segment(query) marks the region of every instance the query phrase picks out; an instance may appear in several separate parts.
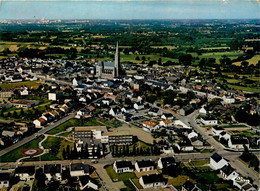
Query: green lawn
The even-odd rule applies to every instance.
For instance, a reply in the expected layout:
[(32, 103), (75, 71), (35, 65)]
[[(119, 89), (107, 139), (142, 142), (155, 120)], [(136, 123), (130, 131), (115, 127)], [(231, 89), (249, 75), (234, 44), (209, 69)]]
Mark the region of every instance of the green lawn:
[(43, 141), (44, 136), (41, 136), (28, 143), (16, 149), (1, 157), (0, 162), (12, 162), (17, 160), (25, 156), (25, 155), (22, 154), (22, 150), (23, 151), (27, 149), (33, 148), (35, 149), (39, 149), (38, 144), (42, 139)]
[(26, 82), (11, 83), (6, 83), (0, 84), (0, 87), (3, 89), (11, 89), (15, 87), (20, 87), (24, 85), (28, 87), (35, 86), (37, 86), (42, 85), (38, 82), (40, 81), (24, 81)]
[(104, 125), (102, 124), (101, 124), (94, 119), (96, 118), (93, 118), (84, 120), (75, 119), (71, 119), (60, 125), (46, 133), (49, 134), (53, 135), (66, 130), (66, 129), (70, 127), (81, 126), (93, 126)]
[(260, 93), (260, 88), (256, 87), (247, 87), (235, 85), (227, 84), (230, 88), (232, 88), (236, 90), (240, 90), (250, 92), (256, 93)]

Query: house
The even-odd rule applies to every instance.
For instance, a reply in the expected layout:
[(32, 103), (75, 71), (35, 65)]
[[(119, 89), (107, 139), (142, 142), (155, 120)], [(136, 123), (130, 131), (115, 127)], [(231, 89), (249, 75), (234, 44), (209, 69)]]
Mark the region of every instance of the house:
[(171, 119), (167, 119), (167, 120), (160, 121), (159, 125), (165, 127), (170, 127), (174, 125), (173, 121)]
[(150, 115), (157, 116), (162, 115), (162, 111), (158, 108), (153, 107), (149, 109), (148, 114)]
[(20, 95), (22, 96), (25, 95), (29, 95), (29, 92), (27, 87), (23, 87), (20, 91)]
[(218, 124), (218, 120), (209, 116), (206, 116), (201, 118), (201, 123), (205, 125), (206, 126), (217, 125)]
[(65, 105), (59, 108), (59, 109), (65, 113), (68, 113), (69, 111), (69, 107)]
[(140, 102), (136, 103), (135, 102), (134, 107), (137, 111), (138, 110), (144, 109), (144, 104)]
[(210, 113), (210, 112), (206, 110), (204, 106), (199, 110), (200, 115), (201, 114), (206, 115), (209, 113)]
[(210, 165), (212, 169), (217, 170), (222, 168), (226, 165), (228, 165), (228, 162), (221, 156), (216, 153), (214, 153), (210, 158)]
[(92, 116), (90, 110), (86, 109), (82, 109), (80, 110), (75, 114), (77, 115), (74, 117), (79, 119), (82, 118), (87, 118)]
[(177, 111), (179, 112), (178, 113), (183, 116), (186, 116), (193, 112), (195, 110), (190, 106), (186, 106), (181, 109)]
[(115, 102), (117, 102), (119, 98), (119, 96), (118, 95), (108, 94), (110, 93), (105, 93), (104, 96), (105, 99), (110, 99), (114, 101)]
[(10, 175), (9, 173), (0, 173), (0, 189), (3, 188), (8, 188), (9, 187)]
[(165, 120), (170, 120), (168, 119), (173, 120), (174, 118), (174, 116), (170, 113), (165, 113), (160, 117)]
[(88, 189), (93, 190), (91, 189), (95, 190), (98, 190), (98, 184), (92, 179), (88, 176), (81, 176), (78, 178), (79, 186), (80, 190), (90, 190)]
[(223, 138), (223, 140), (224, 138), (227, 142), (231, 137), (232, 136), (224, 131), (219, 134), (219, 139)]
[(20, 166), (16, 168), (14, 174), (20, 178), (20, 180), (26, 181), (33, 180), (35, 175), (35, 166)]
[(130, 113), (135, 112), (135, 108), (131, 107), (123, 107), (122, 109), (122, 113)]
[(48, 95), (48, 100), (55, 101), (56, 101), (62, 97), (63, 96), (63, 92), (49, 92)]
[(81, 163), (73, 163), (75, 164), (71, 164), (70, 167), (70, 174), (72, 177), (79, 176), (83, 176), (92, 174), (92, 173), (94, 170), (95, 169), (91, 166), (87, 164)]
[(153, 174), (149, 175), (150, 174), (142, 176), (139, 178), (139, 182), (140, 184), (144, 189), (149, 188), (155, 188), (162, 187), (166, 186), (167, 182), (167, 179), (163, 178), (162, 174)]
[(173, 156), (172, 157), (168, 157), (162, 158), (160, 157), (158, 161), (158, 167), (161, 169), (169, 167), (169, 166), (174, 165), (176, 164), (175, 159)]
[(114, 169), (116, 173), (132, 172), (133, 172), (134, 168), (134, 167), (131, 162), (132, 161), (115, 161), (113, 165), (113, 169)]
[(159, 127), (155, 122), (149, 121), (145, 121), (141, 124), (143, 124), (143, 129), (148, 132), (150, 132), (154, 130), (159, 129)]
[(178, 128), (182, 128), (191, 129), (191, 127), (187, 125), (183, 122), (180, 120), (175, 120), (174, 122), (174, 126), (176, 126)]
[(44, 173), (48, 181), (55, 180), (61, 181), (62, 179), (62, 169), (61, 164), (50, 164), (48, 165), (44, 165)]
[(102, 99), (102, 103), (105, 105), (111, 105), (113, 102), (113, 100), (111, 99)]
[(174, 153), (174, 151), (172, 147), (173, 146), (163, 146), (163, 150), (162, 150), (164, 154), (170, 154)]
[(27, 109), (37, 105), (39, 104), (39, 101), (31, 100), (16, 100), (12, 101), (13, 106), (19, 108), (27, 108)]
[(220, 136), (220, 132), (221, 133), (225, 131), (224, 128), (223, 128), (219, 126), (214, 126), (213, 128), (212, 126), (212, 131), (215, 137), (216, 136)]
[(231, 97), (227, 96), (229, 97), (223, 96), (222, 98), (224, 102), (225, 103), (230, 104), (235, 103), (235, 99)]
[(154, 162), (151, 160), (143, 160), (141, 161), (136, 161), (135, 165), (135, 169), (139, 172), (145, 172), (154, 170), (154, 166), (155, 166)]
[(197, 185), (193, 183), (188, 180), (182, 185), (182, 187), (181, 191), (203, 191), (198, 187), (197, 186)]
[(116, 108), (112, 108), (109, 110), (109, 114), (113, 116), (117, 116), (122, 114), (121, 109), (118, 107), (114, 107)]
[(78, 86), (82, 85), (82, 81), (81, 80), (77, 78), (78, 79), (74, 78), (72, 82), (73, 86)]
[(194, 146), (192, 145), (190, 141), (186, 141), (179, 143), (175, 143), (175, 146), (181, 151), (190, 151), (194, 150)]
[(197, 147), (202, 146), (203, 146), (203, 142), (202, 141), (197, 138), (199, 137), (192, 137), (190, 140), (192, 145), (195, 146), (199, 146)]
[(50, 113), (46, 113), (44, 114), (40, 117), (44, 119), (48, 122), (49, 122), (53, 120), (54, 119), (53, 115), (50, 114)]
[(194, 132), (196, 131), (190, 131), (192, 132), (188, 133), (188, 138), (190, 139), (196, 137), (198, 137), (198, 133)]
[(59, 117), (59, 113), (55, 110), (51, 111), (49, 113), (53, 118), (54, 119), (60, 118)]
[(40, 117), (40, 118), (33, 121), (33, 125), (34, 124), (36, 128), (39, 127), (41, 127), (45, 125), (46, 123), (47, 125), (47, 120), (43, 119), (45, 118)]
[[(240, 180), (233, 180), (233, 185), (237, 187), (242, 191), (256, 191), (256, 189), (251, 185), (249, 180), (245, 180), (244, 179)], [(238, 177), (241, 178), (243, 177)]]
[(228, 147), (232, 149), (242, 149), (244, 148), (244, 144), (248, 149), (249, 147), (249, 142), (247, 138), (242, 138), (231, 136), (231, 137), (228, 141)]
[(220, 169), (220, 174), (225, 178), (223, 179), (229, 180), (233, 180), (240, 175), (234, 170), (236, 169), (232, 168), (229, 164), (227, 165), (226, 165)]

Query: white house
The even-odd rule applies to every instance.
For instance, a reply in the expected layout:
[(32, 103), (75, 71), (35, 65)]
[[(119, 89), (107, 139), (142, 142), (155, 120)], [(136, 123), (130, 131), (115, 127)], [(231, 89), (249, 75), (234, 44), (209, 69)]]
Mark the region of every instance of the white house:
[(227, 142), (231, 137), (232, 136), (224, 131), (219, 134), (219, 139), (223, 138), (223, 140), (224, 138)]
[(72, 177), (81, 176), (90, 175), (93, 171), (94, 170), (93, 167), (87, 164), (79, 163), (73, 163), (75, 164), (71, 164), (70, 167), (70, 174)]
[(223, 96), (222, 98), (224, 102), (230, 104), (235, 103), (235, 98)]
[(116, 173), (132, 172), (133, 172), (134, 168), (134, 167), (131, 162), (132, 161), (115, 161), (113, 164), (113, 169), (114, 169)]
[(155, 122), (149, 121), (145, 121), (141, 124), (143, 124), (143, 129), (148, 132), (152, 132), (151, 131), (159, 129), (159, 127)]
[(46, 123), (47, 125), (47, 120), (43, 119), (45, 118), (40, 117), (40, 118), (33, 121), (33, 125), (34, 124), (36, 128), (39, 127), (41, 127), (45, 125)]
[(79, 119), (82, 118), (88, 118), (92, 116), (90, 111), (87, 109), (82, 109), (80, 110), (75, 114), (77, 115), (74, 117)]
[(136, 161), (135, 165), (135, 169), (139, 172), (146, 172), (154, 170), (154, 166), (155, 166), (154, 162), (151, 160), (143, 160), (141, 161)]
[(169, 119), (161, 121), (160, 121), (159, 125), (165, 127), (170, 127), (174, 125), (173, 121)]
[(137, 103), (135, 103), (134, 106), (135, 109), (138, 110), (144, 109), (144, 104), (139, 102)]
[(175, 143), (175, 146), (181, 151), (193, 151), (194, 150), (194, 146), (189, 142), (183, 142), (179, 143)]
[(149, 175), (150, 174), (142, 176), (139, 178), (139, 182), (140, 184), (144, 189), (149, 188), (154, 188), (165, 187), (167, 183), (167, 179), (163, 178), (162, 174), (151, 174)]
[(189, 140), (190, 139), (194, 137), (198, 137), (198, 135), (195, 131), (191, 131), (188, 135)]
[(229, 180), (233, 180), (240, 175), (234, 170), (236, 169), (232, 168), (229, 164), (227, 165), (226, 165), (220, 169), (220, 174), (225, 178), (223, 179)]
[(61, 181), (62, 179), (62, 169), (61, 164), (50, 164), (48, 165), (44, 165), (44, 173), (48, 181), (54, 180)]
[(63, 96), (63, 93), (61, 92), (49, 92), (48, 95), (48, 100), (55, 101), (56, 101)]
[(169, 166), (177, 164), (175, 163), (175, 159), (172, 155), (171, 157), (167, 157), (163, 158), (160, 157), (158, 161), (158, 167), (161, 169), (165, 168)]
[(216, 136), (220, 136), (221, 133), (225, 131), (224, 128), (223, 128), (219, 126), (214, 126), (213, 128), (212, 126), (212, 131), (215, 137)]
[(135, 108), (131, 107), (123, 107), (122, 110), (123, 113), (130, 113), (135, 112)]
[(21, 179), (20, 180), (26, 181), (33, 180), (35, 175), (35, 167), (33, 166), (20, 166), (16, 168), (15, 171), (15, 176), (17, 176)]
[(25, 95), (29, 95), (29, 92), (27, 87), (23, 87), (20, 92), (20, 95), (23, 95), (21, 96)]
[(10, 174), (8, 173), (0, 173), (0, 189), (3, 188), (8, 188), (9, 186)]
[(174, 122), (174, 126), (181, 128), (184, 128), (191, 129), (191, 127), (187, 125), (180, 120), (175, 120)]
[[(233, 185), (237, 187), (242, 191), (256, 191), (256, 188), (253, 187), (249, 180), (245, 180), (245, 179), (241, 177), (237, 177), (234, 181), (233, 179)], [(238, 179), (240, 180), (237, 180)]]
[(109, 110), (109, 114), (113, 116), (117, 116), (122, 114), (121, 109), (118, 107), (114, 107), (116, 108), (112, 108)]
[(210, 158), (210, 165), (212, 169), (216, 170), (220, 169), (226, 165), (228, 165), (228, 162), (221, 156), (216, 153), (214, 153)]
[(161, 117), (162, 119), (167, 120), (169, 119), (172, 120), (174, 119), (174, 116), (170, 113), (164, 113)]
[(203, 191), (195, 184), (194, 184), (188, 180), (182, 185), (182, 187), (181, 191)]
[(74, 78), (72, 82), (73, 86), (78, 86), (82, 85), (82, 81), (78, 79)]
[(81, 176), (78, 178), (79, 186), (80, 190), (88, 190), (88, 188), (95, 190), (98, 190), (98, 185), (92, 181), (90, 177), (88, 176)]
[(228, 144), (229, 148), (234, 149), (243, 149), (244, 147), (244, 145), (248, 147), (246, 148), (249, 148), (249, 142), (247, 138), (236, 138), (232, 136), (231, 137), (228, 141)]
[(201, 118), (201, 123), (205, 125), (205, 126), (209, 126), (216, 125), (218, 124), (218, 120), (210, 117), (208, 116), (204, 117)]
[(149, 109), (148, 114), (150, 115), (157, 116), (162, 115), (162, 111), (158, 108), (153, 107)]
[(207, 111), (203, 106), (199, 111), (200, 114), (202, 114), (206, 115), (207, 113)]

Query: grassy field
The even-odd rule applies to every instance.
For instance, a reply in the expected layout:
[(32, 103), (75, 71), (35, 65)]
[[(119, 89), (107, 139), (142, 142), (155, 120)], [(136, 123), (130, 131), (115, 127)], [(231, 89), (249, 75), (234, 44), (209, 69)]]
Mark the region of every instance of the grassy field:
[[(246, 60), (249, 64), (249, 65), (254, 64), (252, 65), (256, 65), (260, 59), (260, 55), (256, 55), (254, 56), (250, 59)], [(235, 62), (232, 64), (239, 66), (241, 65), (241, 62)]]
[(25, 85), (25, 86), (29, 87), (33, 86), (37, 86), (41, 85), (39, 81), (27, 81), (23, 82), (13, 83), (8, 83), (0, 84), (0, 87), (3, 89), (11, 89), (15, 87), (20, 87)]
[[(146, 60), (146, 61), (144, 62), (149, 63), (148, 57), (149, 58), (150, 56), (150, 60), (153, 60), (158, 61), (159, 57), (160, 58), (162, 59), (162, 63), (164, 63), (168, 61), (178, 62), (178, 60), (176, 59), (174, 59), (166, 57), (161, 57), (160, 55), (138, 55), (128, 54), (130, 55), (121, 54), (120, 57), (120, 62), (129, 62), (138, 63), (138, 64), (142, 62), (142, 60), (141, 60), (143, 56), (145, 56)], [(140, 60), (136, 60), (137, 55), (140, 59)]]
[(225, 51), (227, 52), (222, 52), (206, 53), (201, 54), (203, 55), (197, 56), (201, 59), (202, 58), (214, 58), (216, 59), (216, 63), (218, 63), (219, 65), (220, 61), (219, 60), (225, 55), (229, 57), (231, 60), (237, 58), (239, 56), (241, 56), (245, 54), (243, 53), (242, 53), (234, 51)]
[(94, 126), (103, 125), (93, 118), (92, 119), (82, 120), (75, 119), (71, 119), (53, 129), (46, 133), (49, 134), (53, 135), (66, 130), (67, 128), (75, 126)]
[[(189, 177), (185, 175), (180, 175), (180, 176), (173, 178), (168, 179), (168, 185), (178, 186), (182, 186), (188, 179)], [(193, 180), (192, 182), (194, 182)]]
[(247, 87), (235, 85), (227, 84), (230, 88), (232, 88), (236, 90), (240, 90), (248, 92), (259, 93), (260, 93), (260, 88), (256, 87)]
[(39, 149), (38, 144), (42, 139), (43, 141), (44, 136), (42, 136), (16, 149), (1, 157), (0, 162), (8, 162), (15, 161), (25, 156), (25, 155), (22, 154), (22, 150), (23, 152), (24, 150), (32, 148), (33, 149)]

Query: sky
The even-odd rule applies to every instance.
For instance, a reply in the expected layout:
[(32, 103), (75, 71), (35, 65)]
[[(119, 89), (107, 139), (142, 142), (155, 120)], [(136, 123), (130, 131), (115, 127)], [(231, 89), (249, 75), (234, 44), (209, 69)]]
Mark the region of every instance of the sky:
[(0, 20), (11, 19), (39, 19), (43, 18), (48, 19), (260, 19), (260, 1), (254, 0), (173, 0), (163, 1), (139, 0), (135, 1), (129, 0), (118, 0), (114, 1), (102, 0), (93, 0), (87, 1), (81, 0), (77, 1), (73, 0), (52, 0), (32, 1), (22, 0), (16, 1), (12, 0), (0, 1)]

